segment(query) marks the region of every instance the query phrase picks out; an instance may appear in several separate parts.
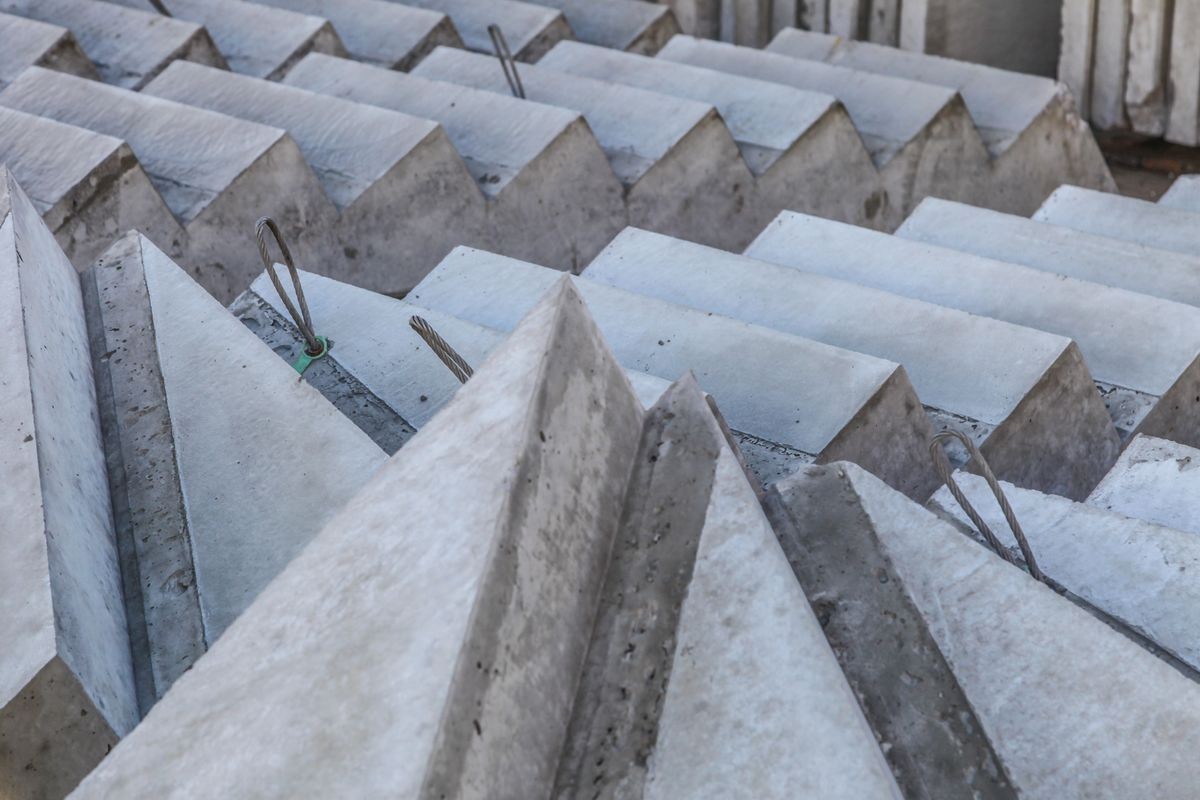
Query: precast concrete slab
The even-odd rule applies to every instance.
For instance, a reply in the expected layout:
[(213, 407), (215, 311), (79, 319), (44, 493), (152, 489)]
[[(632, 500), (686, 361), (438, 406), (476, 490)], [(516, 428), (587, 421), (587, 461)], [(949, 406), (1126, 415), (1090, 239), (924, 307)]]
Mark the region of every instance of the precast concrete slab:
[(83, 278), (118, 541), (121, 547), (128, 608), (139, 619), (131, 628), (143, 710), (147, 710), (212, 644), (386, 460), (383, 452), (146, 238), (133, 231), (115, 244)]
[(925, 197), (931, 194), (952, 199), (984, 201), (989, 195), (990, 157), (961, 97), (953, 89), (744, 47), (677, 35), (659, 54), (658, 58), (835, 96), (844, 106), (871, 155), (888, 196), (889, 227), (894, 227)]
[[(1183, 800), (1191, 796), (1200, 776), (1194, 753), (1200, 742), (1200, 691), (1195, 682), (1091, 614), (971, 540), (956, 527), (912, 503), (855, 466), (841, 468), (859, 504), (848, 504), (840, 486), (827, 504), (814, 506), (831, 514), (839, 503), (845, 509), (847, 530), (871, 529), (958, 681), (1020, 797), (1041, 800), (1081, 800), (1098, 797), (1138, 797), (1151, 785), (1156, 796)], [(810, 480), (803, 472), (778, 488), (785, 501)], [(830, 465), (807, 470), (827, 473), (842, 467)]]
[[(926, 450), (930, 427), (904, 372), (891, 363), (742, 322), (624, 291), (583, 279), (577, 285), (623, 366), (667, 378), (693, 369), (701, 385), (719, 404), (757, 476), (766, 484), (790, 474), (800, 464), (818, 460), (855, 460), (914, 497), (927, 496), (934, 478)], [(420, 283), (406, 299), (497, 330), (509, 330), (556, 278), (555, 271), (489, 253), (459, 247)]]
[(1062, 11), (1061, 47), (1057, 71), (1058, 79), (1066, 85), (1075, 99), (1081, 116), (1085, 119), (1090, 119), (1090, 103), (1092, 92), (1092, 77), (1095, 40), (1097, 0), (1064, 0)]
[(175, 59), (185, 59), (220, 67), (228, 66), (204, 28), (196, 23), (164, 16), (160, 14), (93, 0), (0, 0), (0, 11), (63, 26), (70, 30), (95, 69), (87, 72), (63, 70), (86, 77), (93, 77), (124, 88), (139, 89)]
[(899, 46), (905, 50), (951, 58), (1034, 75), (1053, 76), (1058, 63), (1061, 20), (1060, 4), (1037, 0), (1010, 0), (1002, 5), (985, 0), (910, 0), (902, 5), (899, 23)]
[(771, 52), (947, 87), (960, 93), (992, 157), (991, 191), (985, 202), (988, 206), (1013, 213), (1030, 214), (1057, 186), (1066, 183), (1113, 191), (1117, 188), (1089, 126), (1078, 114), (1069, 90), (1051, 79), (1002, 70), (971, 63), (798, 30), (782, 31), (766, 49)]
[(762, 217), (784, 209), (801, 209), (824, 216), (881, 227), (889, 216), (888, 201), (874, 164), (848, 114), (832, 96), (711, 70), (572, 42), (562, 42), (539, 62), (539, 66), (711, 104), (720, 112), (756, 180), (754, 204)]
[(1062, 186), (1051, 195), (1033, 216), (1035, 220), (1099, 235), (1122, 239), (1154, 248), (1189, 254), (1200, 252), (1200, 213), (1157, 204), (1135, 198), (1071, 186)]
[(1174, 180), (1168, 190), (1158, 199), (1158, 204), (1165, 207), (1188, 211), (1200, 212), (1200, 176), (1186, 175), (1181, 175)]
[[(305, 266), (382, 292), (405, 293), (457, 243), (481, 240), (484, 206), (473, 180), (444, 130), (435, 121), (282, 84), (181, 62), (171, 67), (144, 89), (145, 94), (283, 130), (296, 142), (338, 213), (334, 229), (340, 247), (325, 258), (309, 257)], [(313, 58), (352, 65), (351, 61), (313, 54)], [(359, 64), (360, 68), (385, 75), (403, 75)], [(255, 262), (252, 250), (244, 260), (247, 267)]]
[[(816, 218), (785, 212), (745, 252), (756, 258), (865, 285), (1074, 339), (1093, 376), (1117, 431), (1125, 438), (1137, 431), (1200, 442), (1200, 404), (1192, 399), (1200, 385), (1200, 308), (1096, 283), (907, 239), (901, 232), (892, 237)], [(1117, 455), (1116, 443), (1111, 436), (1108, 449), (1090, 445), (1069, 451), (1091, 464), (1080, 475), (1083, 485), (1065, 495), (1079, 499), (1099, 481)]]
[(637, 0), (609, 0), (599, 3), (588, 0), (538, 0), (537, 4), (557, 9), (562, 12), (576, 39), (585, 43), (652, 56), (673, 36), (680, 32), (679, 24), (669, 6)]
[(1013, 481), (1082, 498), (1117, 456), (1116, 433), (1076, 345), (1065, 338), (878, 290), (866, 286), (724, 252), (629, 228), (584, 271), (587, 278), (631, 291), (740, 320), (903, 364), (936, 429), (961, 429), (980, 446), (996, 474), (1010, 476)]
[[(581, 112), (623, 187), (628, 224), (726, 249), (741, 250), (767, 222), (755, 207), (755, 180), (723, 120), (712, 105), (534, 65), (522, 65), (519, 74), (528, 99)], [(507, 95), (511, 91), (493, 56), (440, 47), (413, 70), (414, 75), (461, 84)]]
[(1134, 438), (1126, 447), (1115, 465), (1084, 502), (1090, 506), (1193, 534), (1200, 533), (1200, 474), (1196, 471), (1200, 463), (1200, 450), (1164, 439), (1141, 435)]
[(1166, 0), (1132, 0), (1131, 8), (1124, 103), (1127, 116), (1132, 129), (1146, 136), (1161, 137), (1165, 133), (1168, 114), (1168, 70), (1163, 68), (1170, 60), (1171, 20), (1173, 3)]
[(77, 792), (77, 797), (156, 796), (230, 797), (253, 788), (265, 797), (365, 795), (434, 798), (444, 796), (549, 797), (642, 428), (643, 410), (574, 291), (565, 280), (533, 311), (435, 419), (388, 463), (282, 574)]
[[(280, 79), (292, 65), (309, 52), (319, 52), (342, 56), (348, 55), (345, 47), (330, 22), (326, 19), (244, 0), (157, 0), (167, 9), (172, 17), (187, 20), (205, 27), (233, 71), (267, 79)], [(151, 0), (110, 0), (123, 5), (155, 13)]]
[(1170, 141), (1189, 146), (1200, 145), (1200, 5), (1192, 0), (1178, 0), (1174, 5), (1174, 14), (1171, 29), (1171, 45), (1167, 80), (1170, 92), (1166, 138)]
[(0, 5), (0, 40), (0, 88), (8, 84), (29, 66), (39, 66), (60, 70), (85, 77), (96, 77), (96, 70), (83, 53), (69, 30), (60, 26), (22, 17), (11, 13), (4, 5)]
[(1014, 800), (1016, 795), (983, 725), (941, 650), (905, 579), (890, 558), (846, 471), (835, 465), (806, 469), (767, 491), (764, 504), (782, 548), (821, 622), (821, 626), (879, 741), (887, 742), (886, 757), (906, 798), (924, 800), (979, 799)]
[[(482, 232), (469, 238), (454, 229), (472, 230), (457, 217), (445, 220), (447, 232), (457, 237), (456, 244), (481, 245), (536, 263), (577, 272), (622, 228), (625, 216), (621, 185), (582, 116), (576, 112), (446, 82), (384, 70), (349, 61), (314, 56), (297, 66), (287, 80), (290, 85), (435, 120), (461, 155), (478, 190), (471, 196), (487, 211)], [(413, 213), (424, 230), (429, 222)], [(444, 246), (437, 259), (450, 251)], [(430, 201), (420, 199), (423, 209)]]
[(1084, 232), (977, 207), (929, 198), (905, 222), (898, 233), (904, 237), (983, 256), (1195, 306), (1200, 306), (1200, 256), (1157, 249), (1133, 242)]
[(0, 735), (0, 797), (48, 798), (65, 796), (137, 722), (139, 716), (122, 593), (120, 566), (113, 525), (79, 278), (31, 203), (7, 171), (0, 167), (0, 327), (7, 341), (0, 362), (0, 525), (6, 555), (0, 561)]
[(125, 231), (136, 228), (168, 250), (180, 253), (187, 237), (127, 144), (119, 139), (40, 116), (0, 107), (0, 160), (20, 182), (61, 247), (78, 269), (85, 269)]
[(576, 798), (616, 795), (652, 800), (681, 797), (782, 798), (798, 794), (837, 798), (900, 798), (877, 744), (750, 487), (694, 379), (685, 376), (648, 413), (629, 486), (554, 790), (555, 797)]
[[(1050, 581), (1150, 642), (1151, 648), (1159, 648), (1180, 661), (1192, 680), (1200, 663), (1200, 645), (1194, 624), (1200, 605), (1200, 588), (1192, 576), (1200, 566), (1200, 538), (1195, 534), (1139, 520), (1052, 495), (1005, 485), (1002, 487), (1040, 569)], [(958, 485), (1003, 546), (1019, 555), (1015, 540), (984, 479), (978, 476), (959, 475)], [(931, 497), (928, 507), (966, 527), (972, 524), (946, 488)]]
[(341, 254), (332, 241), (337, 212), (296, 144), (284, 131), (156, 97), (33, 67), (0, 93), (0, 105), (35, 114), (126, 140), (165, 202), (188, 233), (179, 260), (209, 292), (226, 303), (247, 287), (260, 270), (253, 222), (261, 216), (273, 216), (304, 265), (320, 266), (331, 262)]
[(475, 0), (403, 0), (403, 4), (444, 13), (450, 17), (465, 46), (473, 51), (494, 54), (494, 49), (487, 27), (493, 24), (499, 25), (514, 57), (522, 61), (535, 62), (560, 40), (574, 38), (571, 28), (562, 12), (544, 5), (511, 0), (490, 0), (486, 4)]
[(1129, 32), (1132, 16), (1132, 0), (1093, 0), (1096, 4), (1093, 37), (1091, 97), (1088, 105), (1091, 120), (1100, 129), (1110, 130), (1127, 128), (1128, 122), (1124, 107), (1126, 78), (1129, 55)]
[(437, 46), (462, 47), (462, 42), (450, 18), (442, 12), (381, 0), (254, 0), (260, 3), (329, 20), (352, 58), (386, 68), (408, 71)]

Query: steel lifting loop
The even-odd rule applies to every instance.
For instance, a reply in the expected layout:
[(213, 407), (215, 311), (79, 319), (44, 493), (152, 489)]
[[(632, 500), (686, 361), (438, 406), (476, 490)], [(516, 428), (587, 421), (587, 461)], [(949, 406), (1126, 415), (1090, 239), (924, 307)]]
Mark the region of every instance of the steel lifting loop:
[(998, 555), (1015, 565), (1016, 561), (1008, 549), (1001, 544), (988, 526), (970, 503), (953, 478), (951, 466), (941, 443), (950, 439), (957, 439), (968, 452), (969, 459), (978, 465), (984, 479), (999, 504), (1001, 511), (1015, 538), (1031, 575), (1037, 580), (1045, 582), (1044, 574), (1040, 571), (1025, 535), (999, 483), (983, 456), (970, 438), (958, 430), (948, 430), (936, 434), (930, 441), (929, 449), (935, 470), (954, 498), (986, 541)]
[(526, 99), (525, 91), (517, 70), (517, 63), (510, 50), (500, 27), (495, 24), (490, 24), (487, 29), (492, 42), (495, 54), (500, 62), (504, 75), (514, 96), (521, 99)]
[[(323, 355), (328, 346), (316, 335), (297, 269), (294, 264), (290, 251), (276, 223), (270, 217), (262, 217), (256, 222), (255, 231), (259, 252), (265, 269), (275, 289), (304, 339), (306, 344), (306, 354), (315, 359)], [(275, 263), (269, 253), (265, 235), (267, 229), (271, 232), (280, 250), (293, 285), (299, 306), (299, 311), (287, 294), (275, 269)]]
[(432, 327), (426, 320), (418, 316), (411, 316), (410, 321), (410, 326), (422, 339), (461, 383), (466, 383), (473, 375), (473, 370), (467, 363)]

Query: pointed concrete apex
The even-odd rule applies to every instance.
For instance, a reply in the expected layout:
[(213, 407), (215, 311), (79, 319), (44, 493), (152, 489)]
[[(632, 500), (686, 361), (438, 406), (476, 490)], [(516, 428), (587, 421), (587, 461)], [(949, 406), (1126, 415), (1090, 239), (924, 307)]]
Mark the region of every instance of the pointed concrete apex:
[(394, 457), (272, 584), (78, 791), (77, 797), (147, 796), (231, 797), (253, 788), (264, 797), (324, 796), (467, 797), (549, 797), (626, 484), (641, 433), (642, 410), (572, 286), (562, 283), (540, 302), (437, 417)]
[(7, 171), (0, 166), (0, 330), (7, 345), (0, 352), (0, 538), (5, 550), (0, 560), (0, 782), (0, 797), (63, 797), (139, 719), (122, 599), (120, 568), (114, 534), (85, 320), (77, 275), (32, 204)]
[(134, 232), (123, 237), (85, 276), (84, 282), (114, 509), (132, 619), (131, 628), (143, 710), (204, 652), (256, 596), (384, 462), (385, 454), (146, 238)]

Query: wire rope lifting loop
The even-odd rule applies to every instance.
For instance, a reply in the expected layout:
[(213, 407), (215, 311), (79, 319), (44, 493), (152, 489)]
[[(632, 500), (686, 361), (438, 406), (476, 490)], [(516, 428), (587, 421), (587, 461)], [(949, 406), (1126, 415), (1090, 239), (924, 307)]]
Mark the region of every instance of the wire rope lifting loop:
[(473, 370), (469, 365), (432, 327), (425, 319), (419, 316), (412, 316), (409, 321), (410, 327), (414, 330), (461, 383), (466, 383), (474, 374)]
[[(260, 256), (273, 286), (305, 342), (305, 350), (292, 366), (302, 375), (311, 363), (325, 356), (331, 347), (326, 338), (315, 333), (299, 274), (289, 249), (275, 221), (269, 217), (262, 217), (255, 224), (255, 234)], [(296, 303), (289, 297), (276, 271), (276, 265), (269, 252), (266, 237), (267, 230), (272, 234), (280, 250), (296, 295)]]
[(513, 95), (521, 99), (526, 99), (525, 91), (518, 72), (516, 59), (512, 56), (501, 28), (495, 24), (489, 24), (487, 30), (492, 42), (495, 54), (500, 62), (503, 73)]
[(954, 479), (952, 473), (952, 468), (941, 443), (955, 438), (967, 451), (970, 460), (978, 465), (983, 478), (992, 492), (1016, 541), (1032, 577), (1045, 583), (1045, 577), (1038, 566), (1027, 539), (998, 481), (983, 456), (974, 443), (962, 431), (948, 430), (934, 435), (930, 441), (929, 450), (934, 467), (942, 481), (976, 528), (995, 552), (1010, 563), (1018, 565), (1008, 548), (1000, 543), (992, 531), (968, 500)]

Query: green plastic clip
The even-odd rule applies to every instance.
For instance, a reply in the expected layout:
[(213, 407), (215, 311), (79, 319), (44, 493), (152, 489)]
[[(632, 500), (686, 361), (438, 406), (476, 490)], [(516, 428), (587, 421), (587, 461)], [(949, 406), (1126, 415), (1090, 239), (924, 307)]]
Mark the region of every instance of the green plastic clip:
[(313, 355), (304, 350), (293, 364), (293, 368), (302, 376), (307, 369), (313, 362), (322, 358), (329, 352), (330, 346), (326, 338), (322, 336), (316, 336), (317, 340), (321, 345), (321, 349), (317, 354)]

